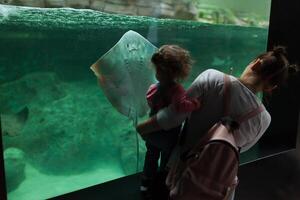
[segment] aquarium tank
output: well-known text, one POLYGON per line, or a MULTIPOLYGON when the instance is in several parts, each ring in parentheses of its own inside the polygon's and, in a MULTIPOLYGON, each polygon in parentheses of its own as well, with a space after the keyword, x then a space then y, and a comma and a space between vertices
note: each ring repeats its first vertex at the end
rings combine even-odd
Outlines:
MULTIPOLYGON (((147 63, 150 54, 158 47, 164 44, 177 44, 189 50, 194 61, 192 72, 188 79, 183 83, 186 88, 203 71, 210 68, 216 69, 236 76, 240 75, 246 65, 257 55, 266 50, 268 34, 268 26, 271 0, 151 0, 38 0, 0 0, 0 107, 7 196, 9 200, 23 200, 46 199, 136 173, 142 170, 145 151, 144 141, 136 134, 134 126, 139 120, 148 118, 146 112, 125 115, 117 109, 99 82, 98 78, 90 68, 100 58, 112 49, 126 33, 136 33, 142 38, 143 44, 147 43, 149 51, 139 52, 136 58, 141 58, 141 63, 147 63)), ((260 146, 256 146, 242 156, 242 164, 259 158, 260 146)), ((123 64, 122 52, 112 54, 111 59, 123 64)), ((129 98, 145 98, 141 92, 137 92, 129 98)), ((133 82, 130 87, 125 81, 124 86, 134 91, 137 83, 133 82)), ((155 72, 149 68, 139 68, 141 75, 148 69, 150 74, 155 72)), ((132 78, 137 80, 139 74, 135 70, 132 78)), ((136 48, 129 45, 124 51, 136 48)), ((150 82, 155 80, 147 77, 150 82)), ((140 45, 138 50, 144 50, 140 45)))

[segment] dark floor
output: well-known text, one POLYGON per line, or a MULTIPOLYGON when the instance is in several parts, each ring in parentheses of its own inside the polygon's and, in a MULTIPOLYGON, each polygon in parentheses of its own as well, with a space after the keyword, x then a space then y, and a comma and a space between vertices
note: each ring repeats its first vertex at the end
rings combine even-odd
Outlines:
MULTIPOLYGON (((240 181, 236 193, 235 200, 300 200, 300 127, 298 127, 297 149, 284 153, 243 165, 239 169, 239 179, 240 181)), ((139 174, 132 175, 102 184, 64 195, 53 199, 90 200, 142 200, 139 190, 140 176, 139 174)))
POLYGON ((239 173, 240 183, 238 189, 237 188, 236 200, 300 200, 300 155, 299 150, 290 152, 273 157, 259 161, 245 165, 240 168, 240 175, 239 173))
MULTIPOLYGON (((236 200, 300 200, 300 151, 298 147, 298 150, 294 150, 287 153, 282 154, 241 166, 239 174, 240 183, 237 189, 236 200)), ((103 184, 65 195, 56 199, 86 200, 87 199, 91 200, 95 199, 108 200, 117 200, 121 199, 132 200, 138 200, 142 199, 138 190, 139 182, 139 175, 134 175, 123 178, 103 184)))

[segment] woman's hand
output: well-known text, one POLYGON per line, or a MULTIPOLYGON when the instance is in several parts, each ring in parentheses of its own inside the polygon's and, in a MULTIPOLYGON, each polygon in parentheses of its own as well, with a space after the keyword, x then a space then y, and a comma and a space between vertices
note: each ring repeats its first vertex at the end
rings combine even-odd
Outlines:
POLYGON ((143 140, 145 140, 143 130, 143 123, 141 123, 137 125, 136 128, 137 133, 140 135, 143 140))
POLYGON ((152 132, 154 132, 160 130, 161 130, 161 128, 157 122, 155 115, 154 117, 152 117, 141 123, 136 126, 136 131, 140 134, 143 139, 144 139, 144 137, 152 132))

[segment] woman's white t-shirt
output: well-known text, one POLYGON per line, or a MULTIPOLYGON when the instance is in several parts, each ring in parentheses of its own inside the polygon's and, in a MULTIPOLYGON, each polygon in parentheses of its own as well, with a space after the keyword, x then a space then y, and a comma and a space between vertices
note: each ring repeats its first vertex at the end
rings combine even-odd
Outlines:
MULTIPOLYGON (((178 126, 188 117, 188 122, 186 132, 186 139, 182 150, 184 151, 193 147, 199 140, 214 124, 220 120, 223 115, 223 102, 224 80, 224 73, 210 68, 199 75, 192 84, 188 91, 188 96, 201 99, 202 104, 201 108, 190 113, 180 113, 175 110, 172 105, 159 111, 156 116, 159 125, 165 130, 178 126)), ((240 124, 240 127, 234 135, 237 144, 241 149, 241 153, 252 147, 260 138, 269 126, 271 119, 270 115, 263 106, 264 111, 240 124)), ((231 83, 230 98, 230 110, 229 115, 234 118, 236 118, 253 110, 262 104, 259 98, 238 80, 237 78, 230 76, 231 83)))

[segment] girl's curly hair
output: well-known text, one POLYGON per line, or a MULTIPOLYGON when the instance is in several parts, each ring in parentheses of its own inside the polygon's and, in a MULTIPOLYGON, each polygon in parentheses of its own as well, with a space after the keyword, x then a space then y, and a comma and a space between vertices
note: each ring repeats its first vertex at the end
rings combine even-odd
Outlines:
POLYGON ((159 48, 158 52, 154 53, 151 59, 152 63, 155 65, 156 69, 159 68, 163 73, 167 73, 173 80, 178 81, 184 80, 188 76, 191 69, 191 66, 193 62, 191 58, 190 53, 186 50, 176 45, 164 45, 159 48))

